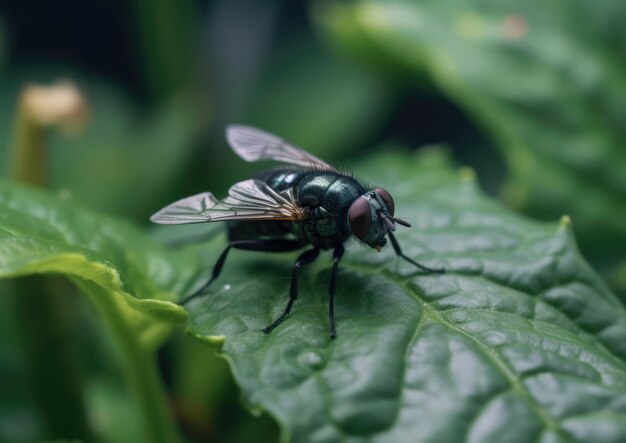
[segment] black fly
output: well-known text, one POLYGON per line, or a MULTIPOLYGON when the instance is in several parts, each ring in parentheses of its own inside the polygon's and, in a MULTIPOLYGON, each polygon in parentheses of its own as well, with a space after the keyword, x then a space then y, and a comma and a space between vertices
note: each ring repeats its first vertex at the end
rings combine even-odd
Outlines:
POLYGON ((338 264, 344 253, 344 242, 352 236, 379 251, 386 243, 388 237, 397 255, 421 269, 430 272, 445 272, 441 269, 429 268, 404 255, 393 233, 397 224, 410 227, 409 223, 394 216, 395 206, 390 193, 379 187, 368 189, 351 176, 342 173, 316 157, 272 134, 248 126, 232 125, 227 128, 226 137, 233 150, 243 159, 249 162, 271 160, 291 164, 261 173, 255 178, 233 184, 226 199, 219 200, 207 192, 182 199, 162 209, 151 217, 152 222, 164 224, 179 224, 227 221, 229 244, 218 258, 209 281, 200 289, 183 300, 180 304, 185 304, 202 293, 219 275, 231 248, 257 251, 276 252, 294 251, 308 245, 313 246, 298 256, 292 273, 289 301, 282 314, 270 325, 262 330, 267 334, 279 325, 289 313, 298 295, 298 274, 302 267, 315 261, 321 250, 333 249, 333 263, 329 291, 330 338, 335 338, 334 299, 338 264))

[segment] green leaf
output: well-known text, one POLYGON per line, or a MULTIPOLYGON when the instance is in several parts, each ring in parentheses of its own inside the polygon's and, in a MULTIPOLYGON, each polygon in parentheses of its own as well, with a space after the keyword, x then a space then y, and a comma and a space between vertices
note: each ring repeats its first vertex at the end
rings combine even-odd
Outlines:
MULTIPOLYGON (((390 247, 380 253, 351 243, 340 267, 335 305, 338 339, 328 339, 327 300, 330 266, 328 253, 301 274, 300 296, 288 318, 268 336, 260 331, 284 310, 294 255, 265 257, 233 251, 211 294, 190 304, 187 334, 218 348, 229 363, 250 407, 269 411, 282 425, 284 439, 298 441, 459 442, 545 441, 616 442, 626 440, 626 311, 594 273, 577 251, 568 217, 557 224, 538 223, 515 215, 477 190, 471 170, 454 171, 438 150, 415 157, 387 154, 363 164, 356 172, 391 191, 396 201, 396 213, 413 223, 413 229, 399 228, 397 236, 407 255, 427 265, 447 267, 447 274, 428 274, 396 259, 390 247)), ((224 246, 214 239, 215 255, 224 246)))
POLYGON ((193 284, 202 262, 193 248, 183 252, 168 252, 132 225, 86 210, 75 203, 36 189, 0 181, 0 279, 36 274, 60 274, 69 278, 88 296, 115 339, 128 389, 133 392, 139 404, 145 441, 179 441, 178 432, 171 423, 152 353, 177 323, 183 322, 187 316, 185 309, 172 302, 190 290, 189 285, 193 284))
POLYGON ((190 253, 172 253, 150 240, 134 226, 80 207, 75 203, 39 190, 25 186, 0 181, 0 278, 6 278, 45 273, 61 274, 88 282, 102 289, 110 298, 116 313, 142 335, 146 342, 154 346, 172 326, 181 322, 186 318, 186 310, 172 302, 187 290, 194 274, 198 272, 198 260, 190 253))
POLYGON ((335 41, 352 52, 379 52, 415 76, 427 75, 494 139, 507 161, 511 174, 505 193, 510 203, 538 216, 552 219, 567 211, 576 222, 583 248, 601 263, 621 256, 626 245, 626 174, 625 126, 626 74, 622 61, 626 52, 626 31, 623 25, 626 3, 619 0, 597 2, 579 1, 502 1, 390 1, 358 1, 331 5, 317 15, 321 25, 335 41))

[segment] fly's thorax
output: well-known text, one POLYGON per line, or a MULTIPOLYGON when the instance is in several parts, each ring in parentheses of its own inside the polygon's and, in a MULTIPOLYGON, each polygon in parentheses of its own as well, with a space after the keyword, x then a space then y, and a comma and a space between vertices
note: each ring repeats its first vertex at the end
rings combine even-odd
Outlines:
MULTIPOLYGON (((308 219, 302 222, 301 230, 309 242, 322 248, 333 248, 344 242, 351 234, 346 222, 346 215, 350 206, 355 199, 364 192, 364 188, 351 177, 330 171, 310 171, 303 176, 294 189, 298 203, 303 206, 308 213, 308 219)), ((294 226, 295 230, 300 229, 294 226)))
POLYGON ((314 245, 323 249, 334 248, 345 241, 351 234, 335 215, 330 213, 322 207, 307 208, 307 219, 302 221, 295 221, 292 225, 292 231, 298 237, 314 245))
POLYGON ((299 204, 304 207, 315 208, 322 206, 326 195, 335 181, 339 179, 341 175, 337 173, 329 171, 310 171, 303 175, 301 179, 295 187, 295 192, 296 198, 299 204))
POLYGON ((287 189, 294 187, 306 173, 304 170, 293 167, 279 167, 258 174, 256 178, 265 182, 273 189, 279 192, 281 192, 287 189))

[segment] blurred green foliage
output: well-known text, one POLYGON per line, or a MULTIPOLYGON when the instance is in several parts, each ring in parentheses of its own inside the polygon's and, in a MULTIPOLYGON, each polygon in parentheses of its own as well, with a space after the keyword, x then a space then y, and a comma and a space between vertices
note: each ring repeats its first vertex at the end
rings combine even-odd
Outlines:
POLYGON ((535 2, 450 1, 428 2, 398 0, 381 2, 359 1, 332 5, 317 11, 318 22, 337 45, 352 53, 391 60, 398 69, 414 73, 417 83, 425 74, 445 94, 459 105, 491 137, 505 159, 510 173, 503 190, 505 200, 514 207, 541 218, 552 219, 566 213, 573 217, 583 250, 598 264, 606 269, 626 260, 624 252, 626 245, 626 153, 622 141, 626 136, 623 122, 626 115, 626 73, 622 61, 626 51, 626 31, 623 26, 626 4, 620 1, 592 2, 579 1, 535 2))
MULTIPOLYGON (((87 98, 91 115, 83 131, 70 137, 52 130, 46 136, 49 195, 2 185, 12 203, 0 216, 12 226, 5 239, 19 232, 22 238, 0 255, 4 276, 51 270, 82 277, 73 280, 94 303, 86 304, 74 286, 43 280, 45 291, 64 292, 69 328, 78 336, 80 377, 90 428, 98 442, 123 442, 145 438, 143 402, 167 403, 188 441, 276 441, 279 430, 274 419, 252 417, 243 405, 271 410, 286 432, 301 432, 304 414, 288 424, 288 415, 300 410, 278 405, 278 398, 297 403, 282 387, 302 374, 280 360, 301 343, 295 337, 289 348, 269 347, 260 373, 278 384, 258 394, 253 373, 242 377, 242 361, 232 356, 234 346, 257 348, 237 335, 223 351, 230 356, 239 381, 234 382, 228 366, 209 349, 175 332, 160 349, 157 368, 152 353, 185 314, 162 300, 175 300, 209 275, 212 262, 224 241, 221 227, 147 228, 149 232, 98 214, 109 213, 146 225, 151 212, 181 196, 209 189, 222 196, 231 183, 247 178, 264 166, 243 164, 224 143, 223 126, 235 122, 253 124, 278 134, 341 166, 381 151, 380 165, 392 163, 388 146, 448 143, 454 156, 478 170, 478 179, 510 206, 538 218, 553 220, 566 213, 572 216, 575 233, 584 254, 620 294, 626 297, 626 192, 624 136, 626 77, 623 64, 626 54, 625 4, 622 0, 586 1, 409 0, 288 2, 284 0, 133 1, 96 5, 88 12, 75 0, 61 8, 41 3, 36 18, 25 2, 7 2, 0 5, 0 170, 6 178, 10 167, 18 98, 24 85, 67 79, 76 82, 87 98), (182 252, 165 251, 162 243, 200 237, 200 244, 182 252), (79 265, 64 258, 68 253, 88 257, 79 265), (163 379, 166 397, 160 399, 157 372, 163 379), (118 272, 124 278, 120 284, 103 277, 118 272), (142 389, 137 369, 149 374, 142 389), (128 370, 138 349, 138 368, 128 370), (84 277, 95 278, 99 285, 81 282, 84 277), (236 386, 244 387, 243 402, 236 386)), ((49 433, 36 406, 15 304, 17 284, 0 283, 0 341, 0 440, 18 443, 60 437, 49 433)), ((607 326, 609 316, 577 304, 609 297, 600 280, 576 259, 581 272, 567 281, 561 267, 548 276, 533 267, 527 274, 543 280, 562 276, 564 291, 592 282, 593 288, 565 297, 558 311, 578 307, 576 320, 556 320, 555 345, 588 351, 609 368, 602 346, 621 355, 606 339, 624 328, 607 326)), ((588 422, 555 418, 563 426, 555 435, 550 420, 545 438, 569 436, 588 442, 599 436, 584 434, 600 422, 619 436, 620 411, 602 409, 613 395, 623 399, 621 388, 601 386, 592 400, 582 366, 552 364, 552 376, 569 367, 586 387, 567 394, 551 391, 555 399, 588 403, 588 422)), ((225 272, 230 281, 273 288, 271 298, 244 293, 236 300, 221 300, 238 313, 259 305, 265 319, 284 295, 281 280, 259 272, 252 256, 236 258, 225 272)), ((400 160, 405 175, 386 179, 390 188, 399 189, 406 205, 412 204, 405 186, 423 186, 426 209, 442 204, 427 189, 455 176, 433 156, 419 167, 400 160)), ((312 322, 316 330, 307 338, 325 340, 322 294, 315 298, 302 297, 301 307, 284 327, 296 336, 312 322), (321 314, 302 319, 298 317, 317 307, 321 314)), ((478 318, 476 324, 516 325, 521 336, 539 319, 504 303, 509 288, 494 291, 494 319, 478 318)), ((380 267, 393 280, 403 270, 374 255, 365 254, 340 276, 358 286, 376 276, 351 280, 351 274, 380 267)), ((210 335, 221 331, 207 300, 191 313, 195 334, 210 335)), ((528 235, 555 229, 524 221, 478 197, 467 213, 483 204, 528 235)), ((422 259, 426 246, 441 253, 447 238, 434 243, 414 228, 411 249, 422 259)), ((375 161, 358 172, 374 183, 382 172, 375 161)), ((336 413, 343 424, 359 407, 344 402, 336 413)), ((473 287, 462 301, 464 311, 482 292, 473 287)), ((276 260, 276 272, 287 274, 291 257, 276 260)), ((316 269, 305 283, 312 291, 320 285, 316 269)), ((460 236, 480 247, 481 231, 460 236)), ((571 239, 563 240, 569 257, 577 257, 571 239)), ((344 306, 358 312, 363 308, 356 297, 344 306)), ((513 379, 519 393, 532 388, 520 379, 513 379)), ((461 269, 475 257, 453 260, 461 269)), ((545 399, 546 415, 559 406, 545 399)), ((413 300, 404 289, 397 300, 413 300)), ((534 359, 524 353, 519 361, 526 364, 534 359)), ((222 326, 231 328, 235 313, 222 326)), ((178 430, 164 430, 175 439, 178 430)))
MULTIPOLYGON (((51 188, 60 190, 98 209, 108 212, 127 215, 143 221, 153 210, 154 204, 184 172, 184 167, 190 160, 198 139, 201 125, 206 123, 206 107, 196 107, 189 94, 181 93, 148 112, 142 110, 117 88, 104 82, 78 74, 71 75, 87 97, 90 108, 87 125, 79 134, 70 137, 51 133, 48 145, 48 183, 51 188), (129 191, 137 197, 128 199, 129 191)), ((0 133, 7 135, 4 142, 9 142, 12 137, 12 126, 15 122, 15 109, 24 76, 31 82, 50 84, 54 79, 54 74, 28 71, 5 79, 0 86, 0 133)), ((6 149, 2 154, 7 170, 10 151, 6 149)))

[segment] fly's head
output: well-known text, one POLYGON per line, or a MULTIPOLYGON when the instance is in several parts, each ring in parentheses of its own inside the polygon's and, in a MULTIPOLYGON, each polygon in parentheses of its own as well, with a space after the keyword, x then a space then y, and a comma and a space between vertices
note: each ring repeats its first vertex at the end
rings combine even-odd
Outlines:
POLYGON ((356 199, 351 205, 348 212, 348 224, 353 235, 370 246, 380 251, 387 241, 385 238, 389 231, 395 231, 396 227, 396 223, 409 227, 411 226, 404 220, 394 217, 394 213, 395 207, 393 199, 387 191, 381 188, 375 188, 356 199))

